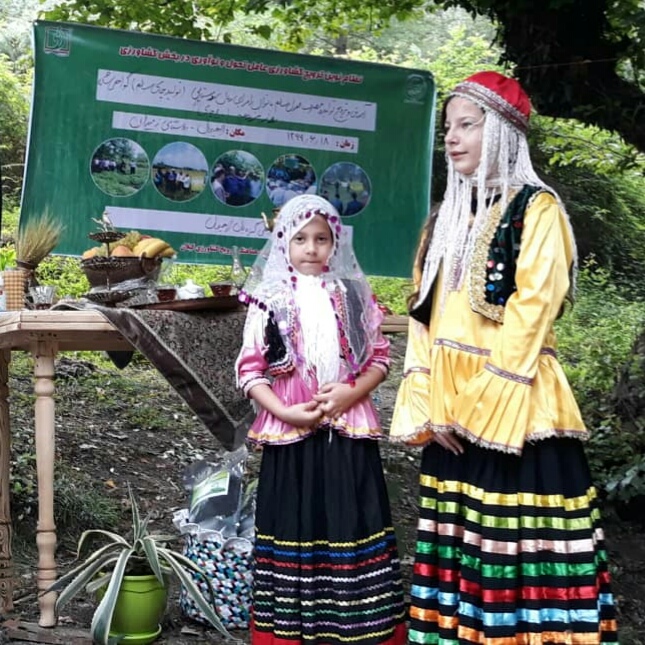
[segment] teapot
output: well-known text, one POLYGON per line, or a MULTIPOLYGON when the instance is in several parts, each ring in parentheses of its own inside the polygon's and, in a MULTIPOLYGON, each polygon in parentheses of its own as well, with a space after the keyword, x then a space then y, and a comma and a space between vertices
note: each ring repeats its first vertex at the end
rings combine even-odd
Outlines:
POLYGON ((191 279, 187 279, 186 282, 177 289, 177 299, 188 299, 201 298, 205 297, 205 293, 204 289, 200 286, 194 283, 191 279))

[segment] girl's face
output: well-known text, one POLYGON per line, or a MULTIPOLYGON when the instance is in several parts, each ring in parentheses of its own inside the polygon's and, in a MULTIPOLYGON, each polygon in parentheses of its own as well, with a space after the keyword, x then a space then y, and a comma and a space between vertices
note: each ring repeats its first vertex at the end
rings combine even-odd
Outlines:
POLYGON ((455 170, 464 175, 471 175, 476 171, 481 158, 484 120, 485 115, 482 109, 469 100, 459 97, 453 97, 447 104, 445 112, 446 119, 444 125, 446 150, 452 161, 455 170))
POLYGON ((300 274, 318 276, 322 274, 333 249, 333 236, 325 218, 320 215, 315 215, 310 222, 297 232, 291 239, 289 243, 289 255, 291 264, 300 274))

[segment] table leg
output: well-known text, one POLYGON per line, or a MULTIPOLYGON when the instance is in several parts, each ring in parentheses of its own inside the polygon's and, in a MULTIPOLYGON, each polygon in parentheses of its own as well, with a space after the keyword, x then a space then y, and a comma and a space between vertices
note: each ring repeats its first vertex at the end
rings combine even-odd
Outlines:
POLYGON ((13 612, 13 589, 14 585, 12 553, 11 547, 12 531, 10 500, 10 458, 11 436, 8 396, 8 367, 11 357, 10 351, 0 351, 0 613, 13 612))
MULTIPOLYGON (((38 518, 36 539, 38 550, 38 563, 37 586, 40 593, 51 585, 56 579, 57 575, 55 557, 56 539, 56 528, 54 523, 53 508, 54 459, 55 439, 54 422, 55 418, 54 399, 54 358, 57 351, 56 344, 49 342, 38 342, 33 350, 35 382, 34 390, 36 395, 35 410, 35 440, 38 484, 38 518)), ((54 608, 57 594, 51 592, 39 596, 40 616, 39 623, 40 627, 53 627, 57 623, 54 608)))

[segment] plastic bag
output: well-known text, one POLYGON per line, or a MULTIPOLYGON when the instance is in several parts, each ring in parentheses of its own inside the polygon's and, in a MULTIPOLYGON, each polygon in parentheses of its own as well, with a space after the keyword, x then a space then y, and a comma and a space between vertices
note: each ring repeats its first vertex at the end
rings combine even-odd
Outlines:
POLYGON ((200 461, 193 465, 185 477, 185 483, 191 494, 189 513, 189 521, 204 529, 220 531, 223 538, 236 536, 242 503, 242 484, 245 463, 248 453, 244 445, 236 450, 227 454, 219 463, 200 461))
POLYGON ((237 535, 250 540, 254 540, 255 534, 255 516, 258 479, 254 479, 243 488, 243 492, 237 530, 237 535))

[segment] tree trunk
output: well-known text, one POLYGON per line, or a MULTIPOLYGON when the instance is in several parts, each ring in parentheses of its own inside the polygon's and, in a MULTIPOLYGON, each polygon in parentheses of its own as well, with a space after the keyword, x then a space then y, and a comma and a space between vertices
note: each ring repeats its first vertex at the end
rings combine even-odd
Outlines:
POLYGON ((515 73, 531 97, 539 113, 549 116, 578 119, 583 122, 618 132, 623 138, 641 151, 645 151, 645 129, 640 125, 645 117, 645 96, 636 84, 629 84, 617 74, 617 60, 625 57, 630 43, 626 40, 610 40, 611 28, 606 19, 607 0, 572 0, 559 3, 557 8, 550 8, 546 2, 499 2, 490 12, 500 23, 499 37, 505 48, 505 58, 517 65, 515 73))

